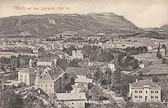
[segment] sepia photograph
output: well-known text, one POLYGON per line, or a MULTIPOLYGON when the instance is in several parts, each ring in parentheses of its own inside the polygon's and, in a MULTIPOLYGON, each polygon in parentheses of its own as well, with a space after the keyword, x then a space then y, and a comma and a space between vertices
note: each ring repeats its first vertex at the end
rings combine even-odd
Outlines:
POLYGON ((168 108, 168 0, 0 0, 0 108, 168 108))

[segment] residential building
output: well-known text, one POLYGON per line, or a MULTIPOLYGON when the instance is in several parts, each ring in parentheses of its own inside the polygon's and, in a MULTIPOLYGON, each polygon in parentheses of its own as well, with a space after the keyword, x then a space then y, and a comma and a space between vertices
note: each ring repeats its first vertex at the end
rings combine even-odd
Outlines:
POLYGON ((85 108, 85 104, 87 100, 86 95, 85 93, 58 93, 56 94, 58 105, 60 105, 59 108, 61 108, 61 104, 64 104, 70 108, 85 108))
POLYGON ((136 82, 129 84, 129 95, 131 98, 132 102, 161 102, 161 87, 153 82, 152 80, 136 80, 136 82))
POLYGON ((82 50, 73 50, 72 53, 72 59, 83 59, 83 55, 82 50))
POLYGON ((56 62, 57 59, 46 58, 42 58, 37 61, 37 66, 52 66, 54 62, 56 62))
POLYGON ((34 86, 35 84, 36 73, 36 69, 34 68, 21 68, 20 70, 19 68, 18 77, 18 82, 20 83, 24 83, 29 86, 34 86))
POLYGON ((87 68, 73 67, 67 67, 65 71, 67 73, 72 76, 74 76, 78 78, 87 78, 87 76, 90 72, 91 71, 87 68))
POLYGON ((0 73, 0 91, 4 89, 4 77, 3 73, 0 73))
POLYGON ((107 68, 109 68, 113 73, 116 69, 116 67, 115 63, 112 62, 107 64, 107 68))
POLYGON ((64 88, 66 84, 67 85, 70 82, 67 75, 59 66, 55 66, 53 65, 52 67, 48 66, 43 69, 38 71, 36 77, 35 83, 35 87, 36 89, 40 88, 41 89, 50 96, 51 95, 53 95, 51 94, 58 92, 56 93, 64 92, 64 88))
POLYGON ((87 90, 88 88, 89 82, 90 84, 93 83, 93 79, 85 78, 76 78, 74 82, 76 86, 83 85, 87 90))

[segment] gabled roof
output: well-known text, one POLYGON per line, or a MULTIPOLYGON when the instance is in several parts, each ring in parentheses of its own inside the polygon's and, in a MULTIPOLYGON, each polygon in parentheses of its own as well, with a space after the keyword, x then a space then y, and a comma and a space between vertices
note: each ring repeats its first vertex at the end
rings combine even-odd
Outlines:
POLYGON ((36 68, 19 68, 19 73, 32 73, 36 72, 36 68))
POLYGON ((148 87, 152 89, 160 89, 162 88, 150 80, 140 80, 136 82, 130 84, 131 86, 131 88, 141 88, 148 87))
POLYGON ((49 69, 48 65, 45 69, 44 67, 42 74, 41 72, 40 80, 56 80, 61 74, 66 73, 58 66, 54 66, 49 69))
POLYGON ((89 73, 90 73, 89 69, 87 68, 73 67, 67 67, 65 72, 69 74, 70 75, 81 75, 85 76, 89 73))
POLYGON ((74 82, 77 83, 86 83, 86 84, 94 82, 93 81, 93 79, 83 78, 76 78, 74 82))
POLYGON ((54 60, 50 58, 42 58, 37 61, 39 62, 52 62, 54 60))
POLYGON ((57 100, 61 101, 65 101, 68 100, 66 101, 73 100, 86 100, 86 94, 84 93, 58 93, 56 94, 57 100))
POLYGON ((147 73, 145 74, 150 75, 168 75, 168 70, 166 69, 153 69, 151 70, 147 73))

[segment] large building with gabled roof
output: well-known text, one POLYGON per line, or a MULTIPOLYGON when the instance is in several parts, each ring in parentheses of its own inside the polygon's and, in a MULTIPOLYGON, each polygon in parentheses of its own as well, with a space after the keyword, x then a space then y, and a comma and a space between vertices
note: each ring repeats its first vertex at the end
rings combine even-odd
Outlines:
POLYGON ((50 67, 51 66, 47 66, 43 69, 38 71, 36 75, 35 86, 36 89, 40 88, 41 89, 49 95, 49 96, 56 92, 59 93, 63 92, 64 90, 65 85, 69 83, 69 81, 68 77, 62 69, 58 66, 54 66, 50 67))
POLYGON ((155 83, 151 80, 135 80, 137 81, 130 84, 129 85, 129 97, 131 98, 132 102, 161 102, 161 87, 155 83))

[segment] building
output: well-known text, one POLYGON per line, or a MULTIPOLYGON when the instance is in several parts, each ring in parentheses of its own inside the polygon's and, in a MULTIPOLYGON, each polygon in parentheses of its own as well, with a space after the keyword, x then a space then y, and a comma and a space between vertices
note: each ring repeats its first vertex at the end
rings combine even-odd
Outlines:
POLYGON ((129 95, 131 98, 132 102, 161 102, 161 87, 156 84, 153 82, 151 81, 153 80, 135 80, 137 81, 131 84, 129 84, 129 95))
POLYGON ((87 78, 87 75, 90 74, 90 70, 87 68, 73 67, 67 67, 65 71, 67 73, 72 76, 76 77, 77 78, 87 78))
MULTIPOLYGON (((69 107, 70 108, 85 108, 85 102, 87 101, 86 94, 84 93, 58 93, 56 94, 58 105, 59 105, 63 104, 69 107)), ((61 108, 61 106, 58 107, 61 108)))
POLYGON ((56 59, 46 58, 42 58, 37 61, 37 66, 52 66, 55 61, 56 63, 56 59))
POLYGON ((81 85, 85 87, 87 89, 88 89, 88 85, 93 83, 93 79, 85 78, 76 78, 74 82, 76 86, 80 86, 81 85))
POLYGON ((3 73, 0 73, 0 91, 4 89, 4 77, 3 73))
POLYGON ((116 69, 116 67, 115 63, 112 62, 107 64, 107 68, 109 68, 113 73, 116 69))
POLYGON ((18 56, 19 54, 18 53, 10 52, 0 52, 0 57, 11 58, 13 56, 19 57, 18 56))
POLYGON ((18 77, 18 82, 20 83, 24 83, 29 86, 34 86, 35 84, 36 73, 36 69, 34 68, 21 68, 20 70, 19 68, 18 77))
POLYGON ((83 55, 82 50, 73 50, 72 53, 72 59, 83 59, 83 55))
POLYGON ((65 74, 65 73, 61 68, 57 66, 53 66, 53 67, 48 66, 43 69, 38 71, 36 77, 35 83, 35 87, 36 89, 40 88, 41 89, 50 96, 51 94, 52 96, 52 94, 57 92, 58 93, 64 92, 64 88, 66 84, 67 85, 69 82, 69 80, 67 74, 65 74))

